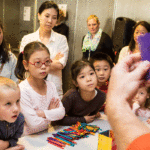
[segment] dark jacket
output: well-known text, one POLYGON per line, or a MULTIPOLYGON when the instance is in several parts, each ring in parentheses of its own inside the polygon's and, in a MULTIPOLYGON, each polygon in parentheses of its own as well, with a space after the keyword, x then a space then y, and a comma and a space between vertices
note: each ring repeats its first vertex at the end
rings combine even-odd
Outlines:
POLYGON ((23 133, 24 123, 24 116, 20 113, 17 119, 14 123, 9 123, 5 121, 0 121, 0 140, 7 141, 9 141, 10 144, 9 147, 12 147, 17 145, 18 138, 21 137, 22 133, 23 133))
MULTIPOLYGON (((104 32, 102 32, 102 35, 99 43, 95 51, 91 51, 90 54, 91 57, 92 55, 98 52, 102 52, 108 54, 112 59, 114 62, 114 58, 115 56, 113 50, 113 46, 112 41, 108 34, 107 34, 104 32)), ((82 58, 83 60, 88 59, 89 55, 89 51, 88 50, 85 52, 83 52, 83 57, 82 58)), ((85 36, 84 35, 82 42, 82 47, 83 45, 83 41, 85 36)))

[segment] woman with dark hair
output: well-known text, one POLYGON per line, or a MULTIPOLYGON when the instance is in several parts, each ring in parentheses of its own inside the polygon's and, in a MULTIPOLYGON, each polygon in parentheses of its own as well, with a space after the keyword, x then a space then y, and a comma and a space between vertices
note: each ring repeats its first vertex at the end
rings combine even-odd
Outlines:
POLYGON ((150 24, 148 22, 144 21, 140 21, 136 23, 133 29, 133 32, 129 45, 122 48, 122 50, 120 52, 118 62, 124 58, 124 57, 129 55, 133 53, 138 53, 140 52, 139 47, 138 41, 137 40, 139 35, 144 35, 146 33, 150 32, 150 24))
POLYGON ((9 51, 8 46, 7 48, 6 43, 4 39, 3 32, 3 27, 1 21, 0 24, 0 76, 6 77, 11 79, 16 82, 18 82, 18 80, 15 75, 14 72, 16 65, 17 61, 16 57, 13 53, 9 51))
POLYGON ((26 35, 22 38, 20 49, 20 52, 22 52, 25 46, 29 43, 34 41, 38 41, 41 42, 47 46, 50 52, 51 56, 50 56, 52 61, 49 73, 47 77, 47 80, 54 82, 55 85, 57 89, 57 91, 60 97, 61 98, 63 94, 62 87, 62 70, 65 66, 68 58, 68 52, 69 50, 67 40, 65 36, 55 32, 52 29, 56 24, 59 17, 59 9, 57 5, 57 4, 52 1, 47 1, 43 3, 42 4, 39 9, 38 13, 38 17, 40 26, 38 30, 36 32, 26 35))

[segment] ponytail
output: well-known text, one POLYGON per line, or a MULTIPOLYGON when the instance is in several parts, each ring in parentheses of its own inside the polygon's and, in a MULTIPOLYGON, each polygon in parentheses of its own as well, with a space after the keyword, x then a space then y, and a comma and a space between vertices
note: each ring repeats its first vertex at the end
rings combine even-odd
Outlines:
POLYGON ((21 52, 18 57, 17 66, 16 64, 15 73, 16 77, 21 80, 24 80, 24 75, 26 71, 23 64, 23 53, 21 52))

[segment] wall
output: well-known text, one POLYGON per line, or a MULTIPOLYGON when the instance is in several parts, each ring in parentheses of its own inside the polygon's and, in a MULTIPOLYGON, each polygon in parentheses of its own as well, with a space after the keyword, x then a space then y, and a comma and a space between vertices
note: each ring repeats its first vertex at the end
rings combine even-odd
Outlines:
POLYGON ((150 10, 150 1, 148 0, 115 0, 115 1, 114 5, 115 3, 114 16, 114 22, 117 17, 127 17, 132 19, 136 21, 140 20, 144 20, 150 22, 150 16, 149 18, 150 10))
POLYGON ((9 42, 10 44, 13 48, 14 48, 18 47, 19 41, 19 29, 20 25, 19 22, 20 4, 20 0, 3 0, 3 13, 4 17, 3 20, 4 30, 5 38, 8 44, 9 42))

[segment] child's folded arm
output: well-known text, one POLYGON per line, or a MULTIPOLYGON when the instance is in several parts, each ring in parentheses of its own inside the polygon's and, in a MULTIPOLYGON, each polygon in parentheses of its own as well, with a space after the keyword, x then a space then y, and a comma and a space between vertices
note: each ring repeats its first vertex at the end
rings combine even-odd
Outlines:
POLYGON ((0 140, 0 146, 1 150, 4 150, 9 147, 9 141, 6 141, 0 140))

